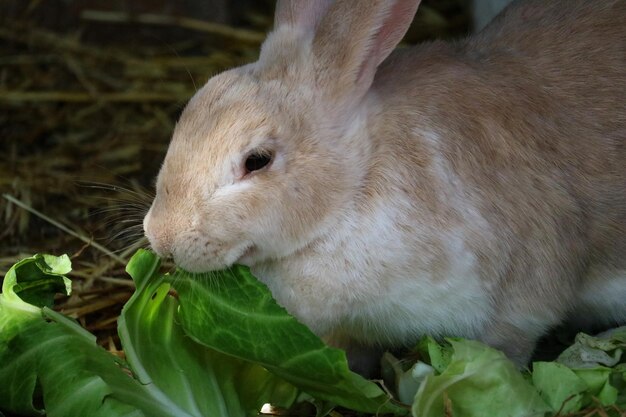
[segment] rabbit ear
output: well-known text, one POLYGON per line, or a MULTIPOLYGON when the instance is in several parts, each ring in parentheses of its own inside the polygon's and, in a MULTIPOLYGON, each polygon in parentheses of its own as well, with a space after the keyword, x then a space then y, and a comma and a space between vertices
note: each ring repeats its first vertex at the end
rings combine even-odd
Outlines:
POLYGON ((313 43, 313 50, 316 57, 318 71, 326 72, 326 79, 336 79, 340 88, 350 88, 358 95, 363 95, 369 88, 372 82, 377 68, 401 40, 408 29, 419 5, 421 0, 364 0, 356 2, 351 0, 338 0, 330 8, 319 25, 313 43))
POLYGON ((276 5, 274 26, 277 28, 284 25, 288 25, 303 29, 308 32, 314 32, 319 23, 334 0, 278 0, 276 5))

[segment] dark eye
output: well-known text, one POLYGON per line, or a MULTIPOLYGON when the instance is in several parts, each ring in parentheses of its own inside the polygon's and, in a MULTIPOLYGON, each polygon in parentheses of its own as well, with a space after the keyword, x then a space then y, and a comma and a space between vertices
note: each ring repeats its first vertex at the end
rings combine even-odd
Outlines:
POLYGON ((245 161, 245 166, 246 174, 259 170, 265 167, 271 163, 273 157, 273 153, 268 151, 255 151, 248 155, 245 161))

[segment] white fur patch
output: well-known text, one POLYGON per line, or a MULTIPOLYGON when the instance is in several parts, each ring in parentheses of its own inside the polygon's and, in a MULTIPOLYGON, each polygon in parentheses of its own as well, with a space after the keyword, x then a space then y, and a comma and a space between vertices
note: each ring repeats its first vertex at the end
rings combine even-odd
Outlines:
POLYGON ((211 198, 219 199, 217 198, 232 198, 232 196, 243 192, 253 187, 253 182, 244 180, 242 181, 238 181, 225 185, 223 185, 217 188, 211 198))
MULTIPOLYGON (((320 335, 337 329, 359 339, 372 343, 401 345, 414 342, 423 334, 475 337, 490 313, 489 298, 476 271, 476 258, 465 246, 462 235, 457 232, 440 236, 444 242, 445 253, 428 252, 420 253, 418 244, 406 240, 409 236, 400 236, 395 224, 405 216, 401 210, 393 209, 382 202, 373 215, 346 218, 340 228, 335 229, 330 237, 305 253, 253 269, 268 285, 280 303, 320 335), (428 269, 436 256, 442 256, 449 260, 447 267, 436 276, 428 269)), ((413 239, 419 241, 422 232, 417 228, 413 239)), ((424 236, 431 236, 432 231, 423 230, 424 236)))

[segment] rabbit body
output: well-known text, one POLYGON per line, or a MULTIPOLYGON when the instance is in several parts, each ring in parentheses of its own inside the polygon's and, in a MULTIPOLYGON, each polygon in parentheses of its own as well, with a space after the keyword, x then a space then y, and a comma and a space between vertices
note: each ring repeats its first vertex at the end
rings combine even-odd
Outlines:
POLYGON ((157 197, 145 221, 146 233, 157 253, 173 254, 175 261, 188 270, 207 271, 240 262, 251 266, 252 272, 266 283, 280 304, 332 344, 345 348, 357 368, 368 368, 375 349, 410 346, 423 334, 477 338, 503 350, 521 365, 529 359, 538 338, 553 326, 568 320, 581 324, 626 321, 626 30, 626 1, 620 0, 517 1, 480 33, 457 43, 434 42, 391 52, 410 23, 418 1, 375 1, 354 3, 340 0, 277 4, 276 30, 266 40, 258 62, 215 76, 190 102, 179 122, 157 182, 157 197), (248 172, 243 163, 259 147, 273 155, 269 166, 248 172))

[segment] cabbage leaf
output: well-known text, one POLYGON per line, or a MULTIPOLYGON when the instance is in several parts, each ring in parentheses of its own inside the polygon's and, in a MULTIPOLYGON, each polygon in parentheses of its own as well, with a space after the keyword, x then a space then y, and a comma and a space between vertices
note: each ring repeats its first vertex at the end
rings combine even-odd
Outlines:
POLYGON ((0 412, 31 416, 130 416, 145 417, 255 416, 265 402, 286 408, 305 398, 317 405, 320 417, 337 405, 362 413, 404 415, 410 413, 415 417, 547 416, 580 413, 598 406, 608 406, 606 416, 626 405, 626 327, 596 337, 583 334, 554 362, 534 362, 532 372, 519 370, 502 353, 476 341, 450 338, 440 342, 425 336, 415 350, 420 360, 413 364, 386 354, 383 361, 386 386, 399 395, 397 401, 377 384, 349 371, 344 351, 329 347, 275 302, 266 286, 254 278, 247 267, 238 266, 209 274, 192 274, 178 269, 171 274, 160 273, 160 261, 154 253, 140 249, 126 267, 137 289, 124 307, 117 326, 125 356, 125 361, 97 346, 95 337, 73 320, 51 309, 56 293, 69 294, 71 263, 67 256, 36 255, 16 263, 5 276, 0 297, 0 412))
POLYGON ((56 292, 69 293, 69 281, 65 276, 70 270, 69 258, 38 255, 21 261, 6 273, 0 299, 0 410, 27 416, 46 415, 53 417, 84 416, 142 416, 157 417, 222 415, 227 416, 255 416, 263 403, 270 402, 287 407, 292 404, 298 394, 295 388, 256 364, 227 356, 198 344, 185 335, 178 320, 178 300, 169 294, 169 283, 157 272, 159 260, 152 253, 140 252, 130 261, 128 270, 136 281, 137 291, 125 306, 120 319, 119 330, 128 362, 123 361, 96 345, 95 337, 83 329, 74 321, 48 308, 56 292))

